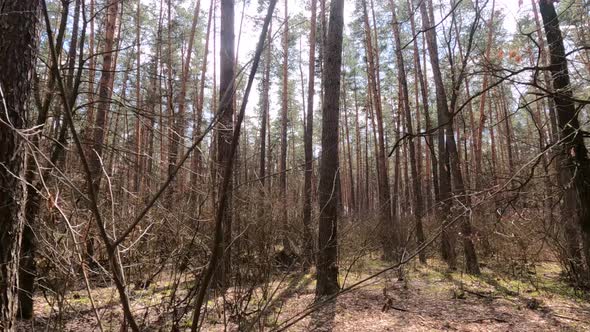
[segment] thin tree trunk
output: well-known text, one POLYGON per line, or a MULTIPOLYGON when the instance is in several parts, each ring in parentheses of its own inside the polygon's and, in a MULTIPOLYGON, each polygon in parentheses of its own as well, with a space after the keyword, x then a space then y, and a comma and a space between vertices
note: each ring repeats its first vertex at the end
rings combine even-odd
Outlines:
POLYGON ((317 19, 317 0, 311 0, 311 10, 309 44, 308 88, 307 101, 307 109, 305 125, 304 138, 305 169, 304 180, 303 216, 304 236, 304 242, 303 246, 304 254, 304 266, 307 267, 313 262, 313 244, 311 228, 312 206, 312 188, 313 166, 313 129, 315 82, 315 59, 317 19))
POLYGON ((136 60, 136 87, 135 85, 136 93, 135 97, 136 99, 136 108, 138 113, 135 120, 135 161, 134 184, 134 191, 140 194, 143 169, 141 154, 142 144, 141 122, 140 119, 142 118, 141 113, 142 106, 141 101, 141 57, 141 1, 137 0, 136 23, 136 45, 137 49, 136 60))
MULTIPOLYGON (((403 110, 405 114, 405 127, 407 134, 411 136, 408 141, 409 149, 409 158, 412 180, 412 189, 414 201, 414 215, 416 226, 416 235, 418 248, 425 242, 425 236, 422 221, 422 217, 424 213, 423 200, 420 179, 418 175, 418 167, 415 145, 413 138, 412 117, 409 102, 409 93, 403 56, 401 46, 399 22, 397 21, 395 5, 393 0, 389 0, 392 8, 394 43, 395 41, 396 62, 399 80, 401 84, 401 89, 400 93, 403 100, 403 110)), ((424 250, 419 253, 419 261, 424 264, 426 263, 426 256, 424 250)))
MULTIPOLYGON (((403 191, 400 190, 401 186, 401 156, 400 152, 401 148, 397 148, 395 152, 395 162, 393 178, 393 185, 392 206, 392 217, 396 223, 400 221, 400 211, 399 207, 401 199, 400 200, 401 195, 399 194, 403 191)), ((400 102, 398 99, 398 114, 394 116, 395 120, 395 140, 399 141, 400 137, 402 117, 400 111, 400 102)))
POLYGON ((89 105, 86 120, 86 131, 90 141, 91 139, 93 122, 94 120, 94 85, 96 73, 95 71, 96 67, 95 46, 95 28, 94 24, 95 14, 94 6, 95 6, 94 0, 90 0, 89 10, 90 24, 89 49, 89 55, 88 88, 88 95, 89 105))
MULTIPOLYGON (((428 91, 423 73, 420 59, 419 50, 417 39, 414 39, 413 43, 414 45, 413 50, 416 81, 419 81, 420 85, 420 94, 424 111, 425 123, 427 135, 425 136, 426 140, 426 144, 429 151, 427 155, 430 160, 430 172, 432 175, 431 179, 435 198, 438 202, 439 198, 439 189, 438 178, 437 159, 434 148, 434 135, 431 133, 432 129, 430 118, 428 91)), ((412 35, 416 35, 415 19, 413 10, 410 14, 410 19, 412 35)), ((430 200, 431 194, 428 189, 427 200, 430 200)), ((408 0, 408 7, 413 8, 410 0, 408 0)))
POLYGON ((346 146, 346 150, 348 158, 348 173, 349 187, 347 191, 350 196, 350 210, 353 214, 357 212, 357 198, 355 197, 354 186, 354 182, 352 156, 352 151, 350 139, 349 123, 348 118, 347 93, 346 77, 343 77, 343 92, 342 90, 343 98, 344 121, 345 129, 345 133, 344 131, 346 146))
MULTIPOLYGON (((212 253, 207 267, 203 274, 197 293, 191 328, 191 332, 196 332, 199 328, 201 309, 211 280, 215 271, 218 267, 219 259, 223 260, 223 245, 225 215, 230 211, 228 204, 230 191, 231 176, 240 134, 241 125, 243 121, 249 95, 263 49, 264 42, 277 0, 271 0, 259 40, 257 46, 246 88, 236 123, 235 130, 232 134, 231 139, 227 162, 225 166, 224 173, 222 177, 223 181, 220 190, 220 199, 218 208, 216 212, 214 241, 212 253)), ((230 110, 233 106, 232 99, 234 96, 230 93, 226 92, 233 92, 233 74, 230 80, 226 81, 225 75, 234 71, 233 62, 234 60, 233 53, 231 57, 222 58, 222 78, 219 84, 226 83, 231 90, 219 89, 225 93, 221 95, 220 110, 230 110)), ((221 6, 223 15, 222 16, 222 22, 227 23, 232 26, 231 30, 222 29, 221 40, 222 45, 221 50, 228 46, 233 47, 233 35, 233 0, 222 0, 221 6)), ((230 122, 232 113, 228 113, 230 122)))
MULTIPOLYGON (((438 58, 438 48, 436 38, 435 31, 431 29, 426 33, 431 64, 433 71, 433 76, 435 83, 437 99, 437 107, 439 115, 439 126, 443 126, 445 133, 444 137, 445 145, 441 150, 446 150, 448 156, 449 166, 453 181, 454 191, 460 200, 465 201, 464 194, 464 187, 453 129, 453 122, 448 108, 447 99, 438 58)), ((461 227, 466 263, 466 269, 469 274, 479 274, 480 272, 472 236, 470 221, 463 216, 461 222, 461 227)), ((432 16, 432 4, 429 0, 429 10, 424 1, 420 5, 425 30, 433 25, 428 12, 432 16)), ((441 198, 443 198, 443 187, 441 184, 441 198)), ((444 168, 444 164, 438 168, 442 171, 444 168)), ((441 178, 450 178, 450 176, 441 176, 441 178)), ((450 191, 445 189, 446 192, 450 195, 450 191)))
POLYGON ((272 55, 272 25, 270 25, 266 44, 265 65, 263 75, 262 110, 260 137, 260 151, 259 172, 259 176, 262 189, 264 193, 266 174, 266 153, 267 131, 270 103, 269 95, 270 85, 270 75, 272 55))
MULTIPOLYGON (((477 135, 475 138, 475 180, 475 186, 476 190, 482 190, 482 176, 477 176, 482 174, 482 163, 483 131, 486 119, 485 114, 486 99, 488 92, 487 92, 489 84, 489 68, 485 71, 483 79, 482 88, 483 93, 481 94, 479 104, 479 115, 480 115, 477 135)), ((492 0, 492 11, 489 23, 488 24, 488 32, 486 46, 485 56, 484 60, 487 64, 491 61, 490 57, 491 49, 493 43, 494 29, 495 0, 492 0)))
POLYGON ((288 64, 289 44, 288 46, 289 35, 288 0, 284 0, 283 49, 282 79, 281 112, 281 133, 280 146, 279 173, 280 200, 282 205, 281 214, 281 226, 282 232, 281 239, 284 250, 289 253, 292 251, 289 241, 288 234, 289 229, 287 201, 287 174, 286 170, 287 152, 288 109, 288 103, 289 99, 288 90, 288 64))
POLYGON ((356 188, 357 205, 358 211, 364 211, 367 207, 366 202, 367 198, 365 195, 361 195, 362 186, 361 175, 362 171, 361 158, 362 151, 361 146, 361 138, 359 118, 359 111, 357 91, 356 73, 353 78, 354 85, 353 90, 354 101, 355 115, 355 142, 356 164, 357 173, 356 188))
POLYGON ((441 206, 440 211, 440 215, 443 220, 443 229, 441 239, 441 249, 442 257, 451 269, 455 269, 457 264, 454 243, 454 237, 452 232, 444 227, 450 218, 451 210, 451 178, 448 154, 445 141, 445 131, 447 127, 444 122, 443 108, 448 108, 440 71, 438 63, 438 54, 435 31, 431 29, 432 25, 426 7, 426 1, 420 1, 420 8, 422 19, 422 28, 426 31, 425 36, 425 40, 428 45, 428 51, 435 81, 438 127, 438 176, 439 195, 438 201, 441 206))
MULTIPOLYGON (((176 168, 178 155, 183 153, 184 147, 184 136, 186 127, 185 112, 187 85, 190 75, 190 67, 196 30, 200 12, 200 0, 198 0, 196 4, 193 16, 186 54, 186 58, 183 62, 180 90, 178 98, 178 110, 176 114, 173 118, 173 130, 171 144, 169 151, 168 170, 169 175, 176 168)), ((180 187, 179 191, 182 192, 183 181, 181 179, 178 183, 180 187)))
MULTIPOLYGON (((175 135, 174 131, 175 127, 174 123, 176 118, 174 110, 174 91, 175 71, 173 65, 173 54, 172 35, 172 29, 173 27, 171 11, 172 13, 172 0, 167 0, 167 31, 166 42, 167 46, 166 65, 166 70, 165 74, 166 80, 166 99, 167 103, 166 108, 166 114, 162 128, 162 132, 166 133, 167 141, 167 145, 161 145, 162 153, 161 157, 162 165, 169 165, 165 169, 165 173, 162 173, 162 177, 165 178, 175 166, 170 164, 170 158, 167 162, 165 157, 170 155, 174 145, 175 135)), ((173 201, 172 195, 168 195, 168 205, 173 201)), ((171 186, 168 191, 172 194, 174 192, 175 186, 171 186)))
POLYGON ((373 50, 371 29, 369 23, 366 0, 363 0, 364 23, 366 52, 367 52, 368 70, 369 87, 372 98, 371 104, 374 108, 377 125, 378 140, 377 145, 377 161, 379 193, 379 208, 380 224, 383 229, 382 233, 382 241, 385 260, 393 260, 395 255, 394 253, 395 249, 399 244, 396 227, 392 220, 391 203, 391 195, 389 185, 387 163, 385 151, 384 128, 381 104, 381 100, 376 75, 377 70, 374 63, 375 56, 373 50))
MULTIPOLYGON (((206 37, 205 35, 205 45, 202 58, 201 70, 197 98, 196 113, 196 117, 193 126, 193 140, 194 140, 201 136, 202 131, 201 124, 203 116, 204 96, 206 76, 208 60, 209 46, 209 42, 211 30, 211 24, 213 13, 214 1, 212 1, 209 8, 206 37)), ((191 182, 194 188, 202 177, 202 153, 201 153, 200 144, 195 150, 193 154, 192 165, 192 177, 191 182)))
MULTIPOLYGON (((110 107, 112 91, 111 90, 114 74, 115 62, 114 58, 117 52, 114 48, 115 44, 115 34, 118 11, 119 1, 115 0, 109 0, 105 28, 105 40, 103 50, 103 58, 101 74, 99 82, 99 87, 98 104, 92 134, 91 149, 88 154, 92 183, 88 183, 88 186, 92 186, 94 192, 99 194, 100 184, 102 177, 102 152, 107 130, 107 120, 110 107)), ((91 266, 95 266, 94 255, 94 241, 92 236, 88 235, 86 241, 87 254, 91 266)))

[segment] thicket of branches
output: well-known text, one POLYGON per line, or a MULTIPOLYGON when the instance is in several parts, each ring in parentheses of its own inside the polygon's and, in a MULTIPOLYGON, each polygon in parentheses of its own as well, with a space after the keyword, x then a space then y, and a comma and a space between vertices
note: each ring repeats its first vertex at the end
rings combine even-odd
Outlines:
POLYGON ((42 295, 56 310, 48 324, 58 328, 67 309, 66 295, 73 290, 87 292, 99 329, 104 321, 94 302, 92 290, 107 285, 117 289, 122 310, 121 323, 135 331, 156 323, 176 329, 190 320, 191 331, 199 330, 207 311, 207 299, 223 296, 225 319, 237 322, 242 330, 255 329, 276 298, 276 281, 299 271, 316 270, 318 303, 279 327, 283 329, 332 298, 363 283, 341 286, 338 276, 370 253, 377 253, 396 270, 416 257, 421 263, 440 258, 451 268, 479 275, 481 262, 519 269, 543 260, 558 260, 568 281, 581 288, 590 286, 590 166, 587 153, 590 62, 590 4, 584 0, 523 0, 515 28, 507 29, 508 14, 496 0, 334 0, 288 1, 72 0, 0 1, 0 234, 1 276, 0 313, 4 329, 13 329, 15 317, 32 318, 34 295, 42 295), (164 282, 170 290, 158 308, 136 306, 130 291, 164 282))

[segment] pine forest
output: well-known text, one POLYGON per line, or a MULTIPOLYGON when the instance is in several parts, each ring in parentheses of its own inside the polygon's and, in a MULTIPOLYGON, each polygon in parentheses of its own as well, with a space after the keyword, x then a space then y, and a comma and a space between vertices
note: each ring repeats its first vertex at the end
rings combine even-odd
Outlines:
POLYGON ((0 330, 12 331, 590 331, 590 59, 590 0, 0 0, 0 330))

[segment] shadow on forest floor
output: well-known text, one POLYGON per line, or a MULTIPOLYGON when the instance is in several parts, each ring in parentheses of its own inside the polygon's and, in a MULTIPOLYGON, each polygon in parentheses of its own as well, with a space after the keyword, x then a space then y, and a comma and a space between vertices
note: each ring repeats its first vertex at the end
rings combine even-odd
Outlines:
MULTIPOLYGON (((519 279, 510 274, 485 267, 481 276, 470 276, 457 271, 448 271, 442 262, 431 260, 427 266, 412 263, 405 268, 405 278, 398 278, 397 272, 392 271, 370 281, 353 291, 343 295, 289 327, 286 331, 376 331, 525 331, 590 331, 590 304, 587 297, 573 289, 559 279, 559 268, 553 263, 539 263, 535 274, 519 279)), ((281 329, 282 323, 296 317, 314 303, 315 280, 312 273, 297 273, 280 277, 271 285, 272 299, 245 321, 219 319, 223 316, 224 300, 213 299, 208 302, 208 313, 202 331, 273 331, 281 329)), ((130 297, 137 317, 145 317, 147 326, 154 330, 158 330, 158 307, 170 294, 170 281, 162 281, 151 286, 148 290, 133 292, 130 297)), ((67 295, 63 318, 63 331, 94 331, 97 327, 87 296, 78 292, 67 295)), ((121 314, 115 288, 101 288, 92 291, 107 330, 119 330, 121 314)), ((56 323, 56 314, 41 296, 37 296, 35 305, 36 319, 20 326, 20 331, 44 330, 47 325, 56 323)), ((355 271, 351 271, 347 284, 357 281, 385 267, 385 263, 377 259, 368 260, 355 271)), ((181 331, 191 325, 186 321, 181 326, 181 331)), ((184 292, 191 283, 182 285, 184 292)), ((165 326, 161 331, 169 331, 165 326)))
MULTIPOLYGON (((567 290, 567 286, 560 281, 552 263, 540 268, 536 282, 522 281, 486 268, 482 276, 474 277, 454 271, 447 271, 440 262, 431 260, 429 266, 414 265, 408 268, 404 279, 398 279, 395 272, 373 281, 354 291, 339 297, 330 307, 324 307, 287 330, 292 331, 447 331, 452 330, 469 331, 590 331, 590 306, 588 302, 567 290)), ((313 302, 313 289, 309 288, 307 295, 289 301, 282 316, 283 321, 301 312, 313 302)), ((381 262, 371 262, 364 267, 372 266, 376 272, 386 266, 381 262)), ((357 278, 367 277, 368 273, 361 274, 357 278)))

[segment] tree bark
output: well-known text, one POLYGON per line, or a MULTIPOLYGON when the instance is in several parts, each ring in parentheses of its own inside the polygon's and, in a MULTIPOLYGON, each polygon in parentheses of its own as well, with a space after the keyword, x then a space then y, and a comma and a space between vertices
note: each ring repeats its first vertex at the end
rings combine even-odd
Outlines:
POLYGON ((138 114, 136 115, 134 127, 135 137, 135 155, 134 190, 136 193, 140 193, 142 180, 143 168, 141 153, 142 147, 142 128, 140 119, 142 106, 141 101, 141 26, 141 0, 137 0, 136 19, 136 46, 137 50, 136 61, 136 83, 135 90, 136 106, 138 114))
POLYGON ((444 122, 443 107, 448 113, 448 108, 438 61, 438 52, 435 32, 432 28, 425 1, 419 2, 422 19, 422 28, 425 32, 425 39, 428 46, 428 51, 435 81, 436 99, 438 126, 438 172, 438 180, 439 192, 438 203, 441 205, 440 210, 440 215, 443 219, 443 229, 441 239, 441 252, 443 258, 451 269, 456 268, 456 257, 454 245, 454 237, 450 231, 445 226, 451 211, 451 180, 449 160, 445 140, 445 128, 447 127, 444 122))
MULTIPOLYGON (((202 130, 201 125, 203 116, 204 96, 205 86, 209 48, 209 41, 211 29, 211 25, 214 2, 211 2, 208 15, 207 30, 205 38, 205 44, 202 61, 198 92, 197 95, 196 115, 195 122, 193 125, 193 140, 198 139, 201 135, 202 130)), ((202 175, 202 152, 201 154, 200 143, 193 153, 192 166, 192 175, 191 182, 193 186, 196 186, 202 175)))
MULTIPOLYGON (((116 24, 119 5, 119 1, 115 0, 109 0, 107 7, 107 13, 105 21, 105 40, 103 50, 103 58, 101 74, 99 82, 99 88, 98 105, 96 111, 90 144, 88 154, 88 159, 92 182, 87 185, 92 187, 94 191, 98 196, 102 177, 102 152, 107 130, 107 119, 111 101, 111 89, 115 62, 113 58, 116 53, 114 49, 116 24)), ((90 266, 95 266, 94 255, 94 240, 90 232, 86 237, 86 244, 87 256, 90 266)))
POLYGON ((398 236, 396 228, 392 219, 391 200, 391 195, 389 185, 387 161, 385 151, 384 127, 383 120, 380 94, 376 76, 377 70, 375 66, 375 57, 372 42, 372 37, 366 4, 366 0, 362 0, 364 20, 365 39, 368 67, 368 77, 370 93, 372 97, 371 103, 374 108, 377 125, 378 142, 377 142, 377 166, 379 193, 379 218, 382 229, 382 242, 385 260, 393 260, 395 255, 395 249, 398 244, 398 236))
POLYGON ((266 153, 267 131, 270 103, 269 95, 270 85, 270 75, 272 55, 272 39, 271 26, 269 26, 269 32, 268 34, 265 58, 265 66, 263 74, 262 109, 260 136, 260 149, 259 172, 260 183, 263 193, 266 182, 266 153))
POLYGON ((313 166, 313 127, 315 84, 315 59, 317 19, 317 0, 311 0, 311 10, 309 44, 308 88, 307 101, 307 109, 305 125, 304 138, 305 169, 304 180, 303 216, 304 236, 304 264, 307 268, 313 261, 313 247, 311 227, 312 207, 312 188, 313 166))
POLYGON ((345 140, 344 140, 346 148, 346 156, 349 158, 345 158, 348 162, 348 167, 347 171, 348 175, 348 188, 347 192, 350 200, 349 211, 354 214, 354 213, 358 212, 357 205, 357 199, 355 196, 354 187, 354 183, 352 155, 352 151, 350 139, 349 121, 348 116, 347 93, 347 87, 346 76, 342 77, 343 83, 342 82, 343 87, 342 91, 343 97, 344 122, 345 128, 344 134, 345 140))
MULTIPOLYGON (((427 156, 430 161, 430 169, 429 173, 433 174, 431 178, 434 197, 438 202, 439 196, 439 192, 437 160, 434 145, 434 136, 431 132, 432 128, 430 117, 428 94, 428 91, 424 76, 422 69, 422 65, 420 59, 418 40, 414 38, 413 45, 414 52, 413 50, 415 69, 415 78, 420 84, 420 93, 425 121, 425 127, 427 134, 425 138, 428 151, 427 156)), ((412 10, 410 13, 410 19, 412 35, 416 35, 415 18, 415 14, 412 10)), ((426 196, 428 201, 432 198, 432 194, 429 189, 426 196)), ((407 1, 409 8, 413 8, 410 0, 407 1)))
POLYGON ((341 66, 342 58, 343 19, 344 0, 332 0, 330 4, 330 15, 324 63, 324 75, 322 83, 324 87, 324 96, 322 108, 322 152, 320 166, 319 201, 320 209, 317 272, 316 298, 332 295, 339 291, 338 276, 338 264, 337 260, 338 252, 337 230, 338 218, 338 192, 334 192, 337 188, 335 182, 338 178, 339 161, 338 150, 338 139, 341 66))
POLYGON ((284 16, 283 39, 282 87, 281 104, 281 129, 280 148, 279 171, 279 187, 280 199, 282 207, 281 212, 281 240, 285 251, 289 253, 292 251, 289 241, 288 232, 289 227, 287 201, 287 175, 286 171, 287 153, 287 141, 288 119, 288 105, 289 97, 288 92, 289 88, 288 83, 288 73, 289 35, 288 0, 284 0, 284 16))
MULTIPOLYGON (((222 183, 227 180, 224 177, 231 158, 232 138, 234 127, 233 117, 234 111, 233 106, 233 102, 235 90, 235 67, 234 63, 235 59, 234 50, 235 39, 234 30, 234 0, 221 0, 220 47, 220 56, 219 108, 218 112, 219 120, 217 132, 217 151, 216 160, 218 172, 221 176, 219 180, 222 183)), ((231 266, 231 252, 229 244, 231 240, 232 229, 231 194, 227 198, 221 197, 226 194, 220 190, 218 194, 218 203, 223 199, 227 201, 226 206, 227 212, 223 214, 223 234, 219 249, 222 254, 222 262, 218 268, 216 278, 217 287, 224 288, 228 286, 228 276, 231 266)), ((231 193, 232 183, 230 174, 230 179, 227 179, 229 188, 228 193, 231 193)))
MULTIPOLYGON (((412 189, 414 201, 414 215, 416 226, 416 235, 418 248, 425 242, 425 236, 422 221, 422 216, 424 213, 423 200, 420 180, 418 174, 418 168, 416 152, 415 143, 413 139, 412 117, 409 102, 409 93, 401 44, 399 23, 396 16, 396 11, 394 1, 390 0, 393 20, 393 31, 395 46, 396 60, 396 64, 398 68, 398 74, 401 84, 401 95, 403 99, 403 109, 405 116, 406 134, 411 135, 408 141, 409 149, 409 158, 412 180, 412 189)), ((419 253, 419 261, 424 264, 426 263, 426 256, 424 250, 419 253)))
POLYGON ((25 203, 27 199, 27 191, 25 182, 20 180, 24 175, 26 159, 23 139, 17 131, 24 128, 27 103, 30 93, 35 60, 37 14, 39 4, 37 0, 26 1, 0 1, 0 86, 3 103, 0 107, 0 143, 0 164, 6 169, 0 172, 0 324, 5 331, 13 331, 18 305, 19 273, 21 253, 21 243, 25 221, 25 203))
MULTIPOLYGON (((559 157, 560 184, 564 188, 565 193, 562 211, 562 218, 566 221, 574 219, 582 230, 583 244, 586 255, 587 265, 590 267, 590 229, 590 166, 587 149, 585 145, 578 118, 578 110, 572 98, 573 94, 570 82, 567 60, 557 14, 552 0, 541 0, 539 6, 550 53, 550 68, 553 84, 553 99, 555 103, 557 119, 561 134, 561 143, 562 153, 559 157)), ((582 276, 584 282, 588 282, 590 278, 590 272, 584 271, 585 275, 582 276)))
MULTIPOLYGON (((531 0, 532 7, 536 26, 537 30, 537 35, 539 46, 539 50, 541 65, 546 66, 548 65, 547 53, 547 49, 545 43, 545 39, 543 35, 541 19, 539 18, 538 7, 538 0, 531 0)), ((555 103, 553 98, 548 98, 549 117, 550 123, 550 136, 553 142, 557 142, 559 134, 558 130, 557 119, 555 109, 555 103)), ((553 90, 552 85, 550 74, 548 71, 542 71, 543 80, 545 84, 545 88, 552 93, 553 90)))
MULTIPOLYGON (((477 135, 475 138, 475 190, 481 190, 483 185, 482 182, 482 161, 483 131, 486 118, 485 113, 486 99, 488 92, 487 92, 489 84, 489 72, 485 71, 483 79, 482 88, 483 93, 480 97, 479 106, 479 115, 480 115, 477 135)), ((490 58, 491 48, 493 42, 494 30, 494 26, 493 24, 494 20, 495 0, 492 0, 492 12, 488 26, 488 33, 484 60, 488 65, 491 64, 490 58)), ((487 69, 491 71, 491 68, 487 69)))
MULTIPOLYGON (((169 176, 176 167, 179 151, 179 149, 181 154, 184 146, 184 134, 186 125, 185 120, 185 110, 187 89, 187 85, 190 74, 190 65, 193 51, 193 47, 198 20, 200 12, 200 1, 197 1, 194 11, 186 53, 186 58, 183 62, 180 89, 178 100, 178 110, 172 118, 173 120, 173 130, 171 140, 171 145, 169 149, 168 172, 169 176)), ((172 108, 170 111, 174 112, 172 108)))
MULTIPOLYGON (((222 177, 223 181, 220 188, 220 198, 219 205, 216 212, 215 223, 214 245, 209 263, 203 274, 197 293, 195 307, 190 331, 194 332, 199 329, 200 315, 200 311, 207 291, 214 272, 217 268, 220 257, 223 261, 224 248, 220 245, 223 243, 224 231, 223 229, 224 215, 230 211, 227 204, 229 200, 231 176, 240 135, 240 131, 246 109, 248 98, 259 63, 263 48, 264 42, 277 0, 271 0, 256 50, 247 84, 238 116, 235 127, 235 131, 231 134, 230 149, 227 155, 228 159, 224 169, 224 173, 222 177)), ((222 0, 222 13, 226 13, 226 19, 222 14, 222 22, 230 23, 233 27, 233 0, 222 0), (224 21, 229 18, 231 22, 224 21)), ((232 46, 233 50, 233 43, 229 43, 227 39, 233 42, 233 29, 223 31, 222 36, 222 45, 221 50, 228 46, 232 46)), ((230 110, 233 105, 232 101, 233 95, 225 93, 221 98, 220 109, 230 110)), ((222 58, 222 69, 227 70, 226 74, 234 71, 234 65, 227 67, 228 64, 232 64, 234 57, 222 58)), ((227 83, 230 89, 225 91, 233 92, 233 77, 225 82, 226 76, 219 83, 227 83)), ((231 122, 231 117, 232 113, 229 113, 231 122)), ((224 70, 221 71, 223 76, 224 70)))
MULTIPOLYGON (((433 23, 430 19, 432 15, 432 4, 430 0, 428 10, 424 0, 420 5, 424 28, 429 29, 426 34, 433 75, 436 91, 437 107, 439 124, 445 133, 439 133, 439 152, 447 155, 445 156, 440 156, 439 169, 441 173, 447 173, 444 171, 448 170, 450 174, 446 175, 441 175, 441 180, 445 180, 452 178, 454 187, 453 191, 463 203, 465 202, 464 193, 464 188, 455 138, 453 128, 453 120, 447 102, 447 98, 440 68, 438 56, 438 49, 435 30, 431 28, 433 23), (448 157, 448 165, 444 164, 448 157), (442 143, 444 139, 444 148, 442 143)), ((470 221, 466 217, 462 217, 461 223, 462 239, 466 261, 466 269, 469 274, 480 274, 479 266, 473 240, 470 221)), ((451 195, 450 185, 445 189, 441 181, 440 189, 441 193, 441 199, 444 203, 451 195)), ((453 258, 452 249, 445 254, 451 254, 447 259, 450 267, 453 267, 452 261, 448 258, 453 258)), ((446 240, 443 237, 443 246, 446 240)))

